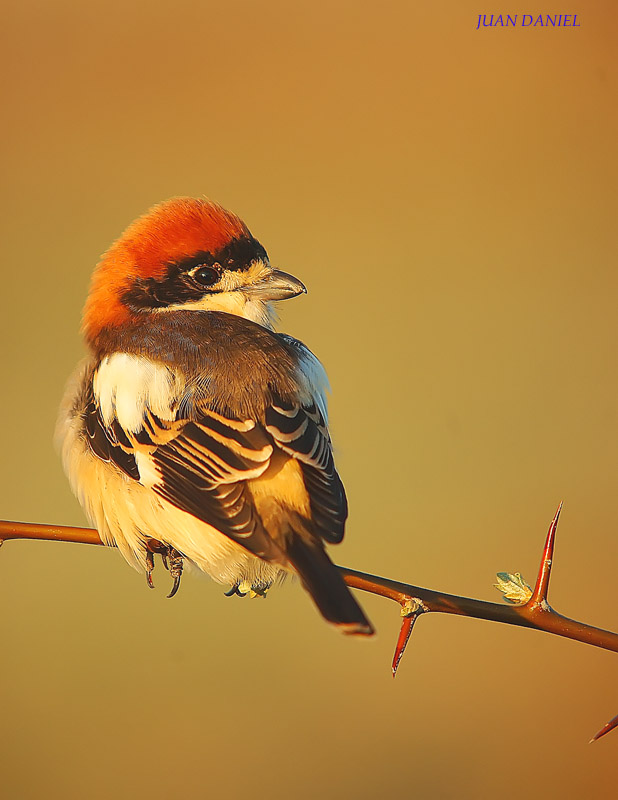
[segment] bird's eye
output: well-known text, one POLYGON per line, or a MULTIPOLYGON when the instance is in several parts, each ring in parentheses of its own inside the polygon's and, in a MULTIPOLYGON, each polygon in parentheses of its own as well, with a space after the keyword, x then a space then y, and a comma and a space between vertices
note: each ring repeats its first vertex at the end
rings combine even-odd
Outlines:
POLYGON ((210 286, 215 284, 219 279, 219 273, 217 269, 207 266, 201 266, 193 273, 193 277, 196 282, 203 286, 210 286))

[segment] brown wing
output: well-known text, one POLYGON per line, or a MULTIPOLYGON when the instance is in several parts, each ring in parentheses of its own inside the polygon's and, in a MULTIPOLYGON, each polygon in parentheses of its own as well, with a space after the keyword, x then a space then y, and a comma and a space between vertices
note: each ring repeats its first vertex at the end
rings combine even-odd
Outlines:
POLYGON ((210 410, 201 410, 194 420, 180 419, 170 422, 162 420, 146 409, 142 428, 134 433, 125 431, 115 418, 106 425, 94 399, 90 397, 86 407, 85 426, 90 446, 96 456, 115 465, 132 479, 144 483, 139 469, 146 459, 150 476, 153 468, 158 480, 148 484, 159 495, 177 507, 206 522, 256 555, 267 560, 284 561, 282 553, 263 528, 246 487, 246 481, 259 476, 267 469, 273 450, 272 445, 264 431, 252 421, 227 419, 210 410))
POLYGON ((342 541, 347 514, 347 504, 344 489, 334 466, 331 443, 323 416, 315 403, 300 405, 278 400, 266 408, 263 427, 250 420, 229 419, 205 407, 193 413, 190 419, 181 417, 169 423, 145 408, 141 428, 135 432, 125 431, 115 417, 105 423, 91 391, 86 403, 85 426, 91 449, 100 459, 113 463, 131 479, 141 482, 140 466, 146 459, 159 477, 151 489, 174 505, 208 523, 262 558, 280 560, 282 554, 263 529, 245 482, 259 476, 267 469, 274 444, 300 463, 310 500, 311 513, 316 534, 327 542, 336 543, 342 541))

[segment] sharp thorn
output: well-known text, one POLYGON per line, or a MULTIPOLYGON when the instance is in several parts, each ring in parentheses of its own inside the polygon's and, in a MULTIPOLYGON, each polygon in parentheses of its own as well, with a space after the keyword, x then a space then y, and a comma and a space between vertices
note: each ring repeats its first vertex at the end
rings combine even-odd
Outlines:
POLYGON ((420 613, 419 611, 403 618, 400 631, 396 645, 392 663, 392 672, 393 678, 395 678, 402 658, 405 652, 415 622, 420 613))
POLYGON ((617 715, 607 723, 590 739, 589 743, 592 743, 598 740, 613 730, 618 727, 618 715, 617 715))
POLYGON ((533 593, 527 604, 529 606, 539 606, 547 602, 547 598, 553 562, 556 532, 559 519, 563 504, 561 501, 550 525, 545 542, 542 559, 540 565, 536 583, 533 593))

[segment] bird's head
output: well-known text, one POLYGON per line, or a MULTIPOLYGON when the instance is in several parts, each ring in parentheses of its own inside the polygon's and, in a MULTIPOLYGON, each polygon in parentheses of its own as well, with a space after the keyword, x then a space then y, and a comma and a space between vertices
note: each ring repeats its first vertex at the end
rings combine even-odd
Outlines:
POLYGON ((304 285, 290 274, 271 268, 266 252, 239 217, 210 201, 191 198, 176 198, 159 204, 132 223, 104 255, 95 271, 84 311, 83 328, 87 340, 92 343, 103 330, 121 326, 139 319, 140 315, 181 310, 213 310, 236 314, 269 327, 273 322, 270 302, 296 296, 306 291, 304 285))

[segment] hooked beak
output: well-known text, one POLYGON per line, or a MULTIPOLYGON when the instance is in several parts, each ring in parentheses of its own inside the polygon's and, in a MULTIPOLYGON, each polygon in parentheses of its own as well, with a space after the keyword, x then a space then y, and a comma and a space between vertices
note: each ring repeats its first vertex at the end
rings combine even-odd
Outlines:
POLYGON ((243 288, 244 293, 263 301, 272 301, 281 300, 297 296, 307 292, 306 288, 303 283, 293 276, 280 270, 274 269, 268 277, 261 281, 252 285, 243 288))

